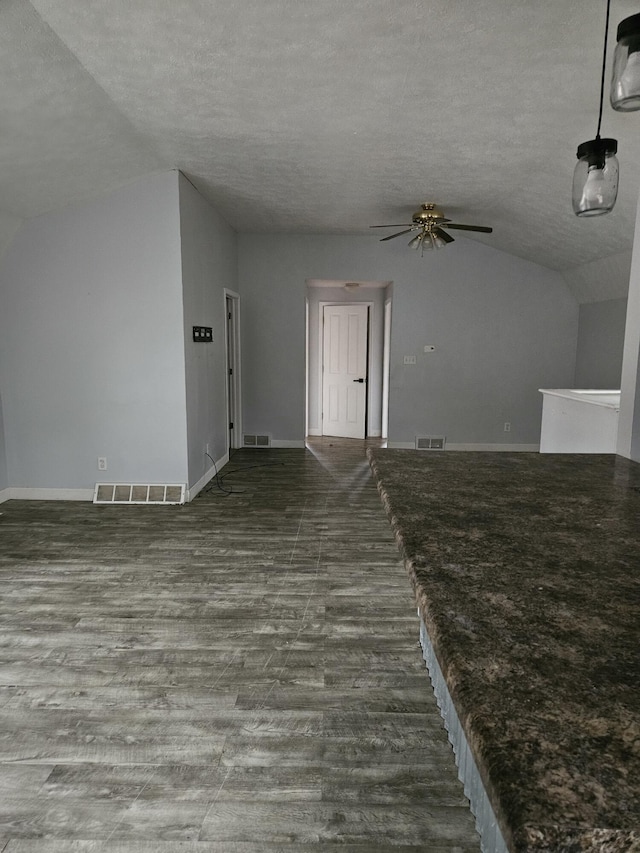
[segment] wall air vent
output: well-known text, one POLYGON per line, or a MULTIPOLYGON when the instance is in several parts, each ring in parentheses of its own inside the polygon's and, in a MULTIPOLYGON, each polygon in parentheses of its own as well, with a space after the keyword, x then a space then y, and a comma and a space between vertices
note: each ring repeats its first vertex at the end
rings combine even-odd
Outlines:
POLYGON ((270 447, 271 443, 270 435, 262 435, 244 434, 243 439, 243 446, 248 447, 259 447, 261 448, 270 447))
POLYGON ((445 449, 445 436, 416 436, 415 441, 415 450, 439 450, 441 451, 445 449))
POLYGON ((185 484, 113 484, 97 483, 95 487, 93 504, 107 504, 168 505, 183 504, 185 500, 185 484))

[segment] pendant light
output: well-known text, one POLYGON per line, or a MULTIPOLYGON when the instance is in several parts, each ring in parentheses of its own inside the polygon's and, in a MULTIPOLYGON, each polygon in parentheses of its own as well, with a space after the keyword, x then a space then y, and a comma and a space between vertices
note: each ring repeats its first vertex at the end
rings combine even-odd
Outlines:
POLYGON ((578 163, 576 165, 573 178, 573 208, 576 216, 593 216, 608 213, 614 207, 617 195, 619 170, 617 158, 617 140, 608 138, 602 139, 600 135, 602 116, 606 62, 607 40, 609 24, 610 0, 607 0, 606 17, 600 92, 598 127, 595 139, 582 143, 577 150, 578 163))
POLYGON ((625 19, 619 24, 617 32, 617 43, 614 54, 614 63, 610 94, 611 105, 614 110, 626 112, 640 109, 640 14, 635 14, 625 19))

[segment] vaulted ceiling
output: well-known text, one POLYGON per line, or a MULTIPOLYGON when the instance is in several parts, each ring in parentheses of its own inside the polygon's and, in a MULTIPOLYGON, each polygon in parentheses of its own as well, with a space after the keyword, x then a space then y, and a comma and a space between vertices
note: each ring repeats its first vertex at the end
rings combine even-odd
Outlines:
MULTIPOLYGON (((586 220, 576 218, 571 209, 571 182, 577 145, 596 134, 605 0, 252 0, 5 0, 0 5, 0 243, 9 237, 17 221, 85 199, 157 171, 179 167, 238 231, 382 235, 369 231, 369 224, 403 222, 422 201, 435 201, 455 220, 493 226, 494 234, 468 237, 563 272, 570 286, 583 300, 619 296, 628 270, 640 176, 640 113, 617 114, 605 103, 602 134, 618 138, 621 181, 618 203, 611 214, 586 220)), ((639 10, 631 0, 613 0, 609 43, 612 52, 617 22, 639 10)))

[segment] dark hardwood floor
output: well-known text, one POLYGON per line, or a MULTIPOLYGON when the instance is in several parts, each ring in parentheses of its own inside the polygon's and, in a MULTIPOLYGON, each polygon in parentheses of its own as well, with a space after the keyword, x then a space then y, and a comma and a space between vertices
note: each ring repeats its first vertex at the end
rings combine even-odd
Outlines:
POLYGON ((316 438, 310 450, 240 451, 230 461, 220 490, 215 486, 185 507, 109 507, 82 503, 8 502, 0 506, 0 849, 9 853, 320 853, 427 853, 479 853, 479 844, 419 650, 417 617, 411 589, 369 471, 363 442, 316 438))

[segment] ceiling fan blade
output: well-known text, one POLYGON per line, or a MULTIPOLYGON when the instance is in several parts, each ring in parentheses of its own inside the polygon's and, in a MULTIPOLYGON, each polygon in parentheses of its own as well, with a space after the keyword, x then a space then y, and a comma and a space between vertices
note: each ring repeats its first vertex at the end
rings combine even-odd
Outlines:
MULTIPOLYGON (((401 236, 414 230, 414 228, 408 228, 405 230, 397 233, 386 237, 385 238, 381 238, 380 242, 386 241, 392 239, 396 237, 401 236)), ((370 227, 374 227, 376 226, 372 226, 370 227)))
POLYGON ((412 225, 412 223, 399 223, 401 224, 379 225, 374 225, 368 226, 371 228, 380 228, 401 227, 406 227, 412 225))
POLYGON ((449 223, 445 226, 449 229, 456 229, 463 230, 480 232, 485 233, 492 233, 493 229, 490 227, 470 225, 451 223, 449 223))
POLYGON ((437 227, 433 229, 434 235, 442 239, 445 243, 449 243, 454 242, 454 238, 450 235, 445 232, 441 227, 437 227))

